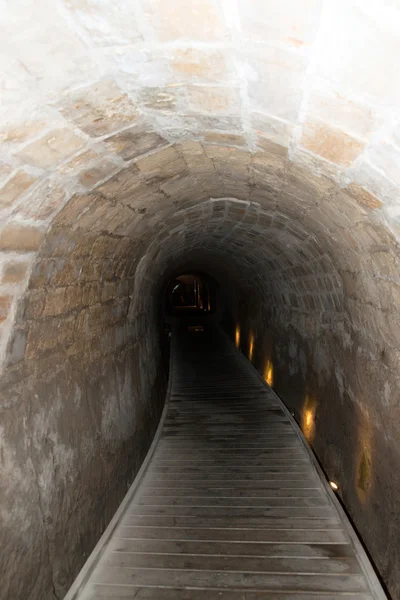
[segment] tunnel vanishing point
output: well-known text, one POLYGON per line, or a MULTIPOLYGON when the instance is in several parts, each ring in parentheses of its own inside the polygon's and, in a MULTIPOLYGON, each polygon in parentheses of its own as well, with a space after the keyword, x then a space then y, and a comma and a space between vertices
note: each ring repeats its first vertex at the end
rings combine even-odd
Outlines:
POLYGON ((1 388, 0 449, 0 600, 52 600, 63 598, 131 485, 156 432, 166 395, 165 340, 165 294, 169 283, 186 272, 215 281, 216 312, 229 335, 293 413, 328 477, 339 484, 339 495, 392 598, 400 599, 400 281, 399 268, 400 112, 400 3, 396 0, 113 0, 1 0, 0 256, 1 388))

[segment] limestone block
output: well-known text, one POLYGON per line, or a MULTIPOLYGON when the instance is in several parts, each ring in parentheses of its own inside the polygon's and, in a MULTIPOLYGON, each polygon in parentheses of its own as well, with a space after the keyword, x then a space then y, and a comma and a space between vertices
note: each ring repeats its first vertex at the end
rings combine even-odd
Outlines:
POLYGON ((11 125, 7 128, 8 129, 4 128, 4 132, 0 133, 0 141, 10 143, 17 144, 22 143, 27 141, 33 137, 37 137, 39 133, 47 128, 46 121, 34 121, 26 121, 20 124, 15 124, 11 125))
POLYGON ((182 120, 182 129, 197 132, 200 136, 203 131, 210 131, 214 130, 232 132, 242 132, 242 124, 240 115, 232 116, 234 115, 225 115, 221 113, 217 116, 208 115, 201 113, 195 115, 194 114, 186 115, 182 120))
POLYGON ((108 150, 119 155, 125 160, 130 160, 141 155, 159 148, 166 145, 167 142, 158 134, 151 130, 150 126, 140 125, 125 130, 104 140, 108 150))
POLYGON ((65 311, 67 312, 72 311, 79 310, 83 307, 82 301, 83 291, 83 287, 79 285, 71 285, 65 288, 65 296, 64 300, 65 304, 65 311))
POLYGON ((50 180, 46 180, 33 190, 25 200, 17 209, 19 214, 26 218, 38 220, 46 220, 58 210, 62 206, 66 199, 66 193, 64 189, 50 180))
POLYGON ((61 212, 57 215, 53 221, 53 225, 69 226, 74 224, 81 215, 88 211, 91 205, 99 199, 99 194, 94 193, 90 194, 77 194, 73 195, 61 212))
POLYGON ((166 2, 163 0, 143 0, 144 8, 153 27, 160 41, 168 41, 184 39, 199 41, 209 41, 221 39, 225 33, 222 16, 215 3, 210 0, 170 0, 166 2))
POLYGON ((7 318, 11 308, 12 300, 13 300, 12 296, 1 294, 0 297, 0 323, 4 322, 7 318))
POLYGON ((198 80, 202 82, 210 82, 221 83, 229 77, 229 72, 224 52, 218 50, 210 51, 188 47, 175 49, 168 55, 170 62, 172 71, 180 78, 198 80))
POLYGON ((215 143, 219 145, 245 146, 247 143, 246 139, 241 135, 224 133, 212 132, 206 132, 203 134, 203 138, 206 143, 215 143))
POLYGON ((179 175, 168 180, 161 185, 161 189, 175 202, 187 198, 187 199, 198 198, 203 198, 204 192, 196 179, 193 175, 179 176, 179 175))
POLYGON ((255 109, 259 112, 265 112, 275 117, 291 122, 296 121, 302 98, 303 91, 303 81, 306 65, 305 59, 300 55, 287 51, 283 48, 276 48, 264 45, 262 54, 255 51, 247 52, 242 58, 242 68, 243 76, 246 77, 249 97, 255 109))
POLYGON ((376 110, 371 105, 347 98, 344 94, 334 91, 326 86, 319 88, 315 86, 310 95, 308 102, 307 110, 312 120, 316 118, 329 123, 357 137, 368 138, 383 123, 383 119, 376 110))
POLYGON ((24 224, 14 221, 9 221, 3 229, 0 235, 0 250, 7 251, 23 252, 36 251, 39 249, 44 233, 43 229, 33 226, 24 224))
POLYGON ((278 2, 271 0, 257 0, 250 2, 243 0, 239 0, 239 8, 243 34, 250 39, 263 41, 267 40, 271 43, 276 42, 296 48, 311 44, 315 37, 319 23, 319 19, 322 2, 318 0, 304 0, 300 3, 295 0, 285 0, 278 2))
POLYGON ((17 170, 12 176, 3 186, 0 190, 0 207, 7 207, 13 204, 36 180, 34 177, 22 170, 17 170))
POLYGON ((373 166, 384 172, 385 176, 393 181, 398 186, 400 186, 400 174, 399 169, 400 153, 400 149, 388 142, 383 141, 373 145, 368 150, 368 160, 371 162, 373 166))
POLYGON ((351 165, 362 152, 364 148, 364 143, 354 138, 342 130, 331 126, 321 121, 315 121, 309 120, 304 126, 300 142, 302 146, 311 152, 320 156, 336 164, 347 166, 351 165))
POLYGON ((59 109, 65 118, 71 120, 86 133, 93 137, 106 135, 128 126, 135 122, 137 118, 137 112, 130 99, 117 85, 112 79, 103 79, 95 84, 65 96, 59 105, 59 109))
POLYGON ((127 231, 129 231, 134 223, 138 220, 138 215, 130 208, 122 205, 118 205, 117 213, 111 221, 107 225, 107 230, 116 235, 126 235, 127 231))
POLYGON ((101 0, 65 0, 65 3, 79 23, 85 30, 96 45, 103 46, 117 46, 136 43, 142 41, 142 36, 138 30, 137 23, 137 17, 135 13, 134 6, 130 0, 120 0, 114 3, 105 3, 101 0))
POLYGON ((105 158, 104 158, 91 165, 91 166, 83 170, 79 174, 78 179, 81 185, 86 188, 89 189, 93 188, 95 185, 111 176, 114 172, 118 170, 120 167, 110 160, 105 158))
POLYGON ((177 175, 186 171, 186 165, 174 147, 170 146, 153 153, 137 160, 136 164, 142 174, 148 177, 156 177, 161 179, 170 177, 177 175))
POLYGON ((111 203, 105 198, 99 195, 93 203, 76 219, 72 225, 73 229, 89 229, 94 230, 102 227, 105 228, 107 222, 112 216, 115 210, 111 203))
POLYGON ((340 0, 326 6, 320 36, 323 41, 316 57, 316 71, 318 75, 337 85, 339 89, 347 89, 364 98, 371 98, 374 103, 383 103, 396 105, 400 99, 400 81, 397 64, 391 58, 400 54, 399 15, 390 9, 390 3, 376 3, 372 10, 360 4, 340 0))
POLYGON ((99 158, 99 154, 92 149, 88 149, 75 156, 71 159, 60 165, 57 170, 59 174, 72 174, 76 175, 81 169, 87 167, 87 165, 99 158))
POLYGON ((61 287, 59 288, 48 288, 47 290, 45 304, 43 313, 43 317, 54 316, 61 314, 65 311, 65 296, 66 288, 61 287))
POLYGON ((102 292, 101 285, 99 281, 95 281, 91 282, 83 284, 82 295, 82 306, 86 306, 98 303, 101 301, 101 296, 102 292))
POLYGON ((347 187, 343 190, 348 193, 358 204, 365 208, 371 209, 375 209, 380 208, 384 204, 378 198, 359 185, 353 183, 347 187))
MULTIPOLYGON (((0 28, 0 39, 1 53, 5 55, 11 68, 7 74, 8 83, 5 98, 19 102, 23 102, 32 110, 32 100, 36 101, 40 107, 43 103, 43 98, 52 98, 67 87, 95 76, 96 66, 91 59, 85 44, 75 30, 66 21, 60 9, 50 0, 41 0, 40 8, 41 18, 38 28, 38 5, 32 1, 25 2, 23 10, 16 4, 8 5, 5 10, 0 28)), ((30 114, 27 110, 25 117, 30 114)))
POLYGON ((139 93, 139 98, 140 102, 144 107, 161 111, 174 111, 176 107, 176 95, 173 89, 166 87, 148 87, 144 86, 139 93))
POLYGON ((259 112, 254 112, 251 116, 251 121, 252 127, 258 135, 258 145, 262 146, 265 138, 269 139, 278 144, 284 147, 288 147, 293 131, 293 125, 286 121, 274 118, 259 112))
POLYGON ((192 86, 186 87, 186 98, 188 110, 193 112, 217 114, 232 115, 238 114, 240 110, 240 95, 238 90, 228 87, 198 86, 192 86))
POLYGON ((84 139, 79 137, 68 129, 56 129, 39 139, 26 146, 16 154, 23 161, 28 164, 36 167, 45 169, 53 166, 79 151, 84 147, 86 143, 84 139))
POLYGON ((9 177, 12 174, 13 170, 12 166, 0 160, 0 184, 3 184, 9 177))
POLYGON ((19 284, 25 279, 30 262, 26 261, 20 261, 10 260, 3 265, 0 282, 3 284, 19 284))

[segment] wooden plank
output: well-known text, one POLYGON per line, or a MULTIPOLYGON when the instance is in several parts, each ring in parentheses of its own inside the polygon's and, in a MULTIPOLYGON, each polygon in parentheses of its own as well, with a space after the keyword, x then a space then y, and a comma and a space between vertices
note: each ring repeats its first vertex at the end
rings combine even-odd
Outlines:
POLYGON ((161 505, 149 505, 135 504, 128 510, 128 515, 141 516, 192 518, 229 519, 233 525, 236 523, 241 523, 243 519, 259 519, 269 518, 298 520, 305 519, 315 519, 319 520, 328 519, 337 519, 335 512, 331 506, 315 507, 260 507, 248 506, 242 507, 228 506, 216 506, 211 503, 207 506, 161 505))
POLYGON ((336 544, 348 543, 347 536, 340 526, 316 529, 306 528, 277 528, 273 529, 261 528, 246 529, 242 528, 205 527, 197 526, 187 527, 161 526, 152 521, 152 525, 121 525, 115 534, 115 538, 128 539, 132 538, 151 539, 175 540, 210 541, 246 542, 269 543, 329 543, 336 544))
POLYGON ((325 558, 341 559, 354 557, 353 547, 349 544, 334 544, 324 543, 318 544, 290 543, 280 544, 276 543, 248 542, 240 541, 230 542, 205 540, 201 541, 173 540, 119 539, 113 539, 108 546, 110 550, 116 552, 154 553, 177 554, 239 556, 258 556, 279 557, 316 558, 320 559, 325 558))
POLYGON ((340 525, 340 521, 337 516, 323 519, 313 518, 297 518, 284 517, 280 518, 272 517, 266 517, 252 518, 245 516, 233 523, 232 519, 228 517, 192 516, 169 516, 152 514, 147 516, 143 515, 131 515, 127 514, 124 518, 123 525, 140 526, 151 525, 161 527, 205 527, 233 529, 235 528, 246 529, 256 528, 273 529, 335 529, 340 525))
POLYGON ((318 592, 295 592, 297 593, 262 590, 264 591, 247 591, 232 590, 226 591, 218 589, 214 590, 209 588, 206 590, 174 588, 175 587, 168 588, 132 586, 112 585, 94 585, 89 594, 85 600, 206 600, 307 600, 311 598, 315 600, 372 600, 372 595, 365 593, 329 593, 317 591, 318 592))
POLYGON ((239 556, 221 556, 177 554, 117 552, 109 551, 104 559, 104 565, 114 567, 133 568, 186 570, 231 572, 240 573, 247 572, 268 574, 266 573, 322 574, 362 574, 361 568, 356 558, 352 557, 341 559, 321 559, 311 557, 303 558, 294 557, 286 558, 277 557, 239 556))
POLYGON ((227 572, 203 570, 179 569, 128 568, 115 566, 107 566, 103 564, 93 574, 93 583, 118 583, 123 585, 152 586, 216 588, 227 589, 227 588, 249 590, 253 588, 260 590, 296 591, 341 592, 345 591, 358 592, 368 592, 368 587, 364 576, 355 574, 348 575, 318 574, 259 573, 243 572, 227 572))
POLYGON ((142 494, 137 503, 138 506, 179 507, 201 507, 205 506, 209 507, 228 508, 269 508, 276 507, 280 508, 315 507, 319 508, 330 506, 329 500, 321 498, 307 498, 302 497, 298 498, 291 498, 279 497, 271 498, 255 497, 245 498, 220 497, 200 496, 196 495, 190 496, 174 496, 162 495, 158 496, 142 494))
MULTIPOLYGON (((178 497, 206 496, 210 498, 217 497, 228 497, 232 499, 239 498, 258 498, 262 499, 285 498, 289 499, 304 498, 326 499, 327 497, 324 491, 319 488, 293 488, 295 489, 275 488, 264 489, 256 488, 214 487, 210 485, 202 487, 199 486, 195 487, 160 487, 150 484, 143 484, 140 498, 142 494, 156 498, 161 496, 165 498, 178 497)), ((139 504, 141 499, 138 499, 139 504)))

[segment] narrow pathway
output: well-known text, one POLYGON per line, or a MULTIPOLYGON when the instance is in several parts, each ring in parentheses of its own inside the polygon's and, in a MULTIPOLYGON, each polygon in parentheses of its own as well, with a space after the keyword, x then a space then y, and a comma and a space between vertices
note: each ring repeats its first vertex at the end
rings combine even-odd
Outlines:
POLYGON ((138 600, 289 600, 309 598, 367 600, 385 597, 365 556, 330 491, 315 469, 313 461, 281 403, 269 388, 262 383, 253 369, 223 335, 212 329, 203 333, 176 332, 173 346, 171 391, 163 428, 145 475, 107 544, 85 588, 76 597, 83 600, 110 600, 134 598, 138 600))

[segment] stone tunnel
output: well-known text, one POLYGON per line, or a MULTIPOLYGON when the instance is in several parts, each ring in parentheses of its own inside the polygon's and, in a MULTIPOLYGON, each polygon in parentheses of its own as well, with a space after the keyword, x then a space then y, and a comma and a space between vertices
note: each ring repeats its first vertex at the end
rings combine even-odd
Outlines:
POLYGON ((2 0, 1 5, 0 293, 1 351, 0 490, 1 600, 50 600, 63 598, 132 483, 155 434, 165 399, 167 376, 163 355, 164 325, 161 308, 166 284, 180 273, 202 272, 218 283, 222 313, 230 336, 293 413, 328 476, 339 484, 339 495, 392 598, 400 598, 400 421, 399 402, 400 346, 399 207, 400 169, 400 4, 395 0, 280 0, 149 0, 104 2, 100 0, 2 0))

